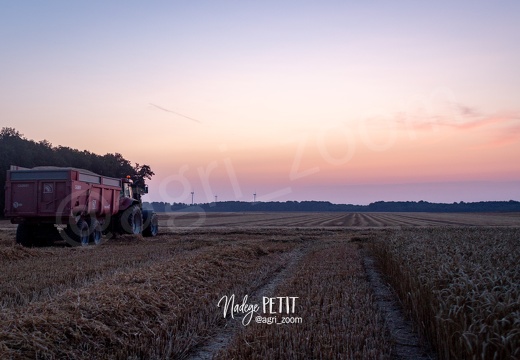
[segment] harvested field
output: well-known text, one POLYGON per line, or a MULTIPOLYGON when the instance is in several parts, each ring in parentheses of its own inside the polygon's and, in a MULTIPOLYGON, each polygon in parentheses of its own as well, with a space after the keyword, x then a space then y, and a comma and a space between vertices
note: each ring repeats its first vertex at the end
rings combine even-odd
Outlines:
POLYGON ((452 214, 440 213, 338 213, 334 212, 312 213, 301 212, 297 213, 191 213, 174 212, 172 213, 161 213, 160 218, 161 228, 166 228, 170 231, 175 231, 183 228, 212 227, 239 227, 244 228, 257 227, 293 227, 318 227, 323 228, 334 227, 362 228, 371 227, 375 228, 384 227, 407 227, 412 226, 416 227, 435 226, 520 226, 520 214, 516 213, 499 214, 495 213, 456 213, 452 214))
MULTIPOLYGON (((7 224, 0 232, 0 305, 0 358, 24 359, 28 358, 127 359, 292 358, 296 359, 323 358, 385 359, 404 358, 398 348, 401 341, 388 326, 385 311, 381 311, 378 292, 365 267, 367 253, 377 254, 376 263, 399 294, 410 292, 413 299, 403 298, 409 316, 420 325, 433 314, 430 327, 419 326, 424 342, 431 341, 439 350, 439 358, 464 358, 465 353, 453 353, 438 346, 444 342, 448 345, 483 350, 518 356, 518 348, 511 343, 500 345, 498 335, 517 342, 518 304, 510 300, 518 295, 518 217, 494 214, 347 214, 333 213, 195 214, 161 214, 161 234, 154 239, 126 236, 95 246, 72 248, 61 246, 27 249, 14 244, 15 229, 7 224), (263 311, 263 300, 278 297, 295 297, 294 311, 263 311), (248 314, 239 309, 246 295, 248 305, 260 305, 246 325, 248 314), (235 308, 224 315, 222 297, 235 295, 235 308), (267 317, 279 320, 288 319, 286 324, 267 323, 267 317), (425 312, 416 304, 431 305, 434 313, 425 312), (261 315, 265 321, 256 322, 256 315, 261 315), (461 332, 462 340, 450 334, 461 332), (484 326, 489 337, 480 334, 484 326), (425 285, 418 290, 417 281, 425 285), (472 294, 471 303, 465 296, 472 294), (499 227, 488 228, 488 223, 499 227)), ((427 354, 419 348, 414 354, 427 354)))
MULTIPOLYGON (((295 243, 245 239, 232 235, 226 238, 211 235, 185 238, 179 240, 169 239, 150 244, 131 238, 124 247, 121 242, 93 248, 79 248, 74 268, 70 262, 54 263, 52 273, 57 277, 64 272, 72 274, 67 277, 69 286, 58 287, 36 297, 30 297, 40 285, 40 278, 47 279, 46 273, 22 267, 24 286, 9 294, 10 286, 3 289, 5 301, 0 320, 1 357, 88 358, 95 356, 102 358, 181 358, 189 353, 191 349, 213 333, 225 319, 218 316, 216 305, 219 294, 242 291, 251 292, 274 273, 282 265, 295 243), (112 259, 121 265, 101 274, 75 281, 84 266, 106 266, 105 253, 110 253, 112 259), (139 254, 143 261, 133 261, 139 254), (150 246, 155 248, 150 256, 150 246)), ((37 270, 43 269, 54 253, 40 249, 30 249, 35 252, 32 260, 37 270)), ((64 248, 53 250, 67 259, 70 249, 64 248)), ((10 260, 14 270, 21 260, 10 260)))
MULTIPOLYGON (((230 228, 253 228, 266 227, 313 228, 342 227, 355 228, 378 227, 441 226, 520 226, 520 213, 387 213, 353 213, 331 212, 310 213, 306 212, 246 212, 242 213, 194 212, 159 213, 161 232, 173 232, 187 228, 190 232, 193 228, 206 227, 215 228, 219 227, 230 228)), ((16 226, 3 219, 0 223, 0 230, 9 231, 16 231, 16 226)))

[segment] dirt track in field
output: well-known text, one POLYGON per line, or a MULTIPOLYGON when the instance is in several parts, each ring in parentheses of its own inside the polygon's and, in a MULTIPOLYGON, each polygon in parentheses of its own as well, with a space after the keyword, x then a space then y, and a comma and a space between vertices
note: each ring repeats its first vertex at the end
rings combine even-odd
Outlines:
MULTIPOLYGON (((236 334, 241 331, 243 326, 240 324, 245 316, 239 315, 234 318, 229 317, 224 327, 216 334, 204 343, 189 356, 189 360, 206 360, 213 359, 215 355, 228 346, 236 334)), ((252 293, 249 299, 252 303, 260 303, 261 296, 277 296, 274 292, 278 284, 286 280, 287 276, 294 270, 295 265, 301 261, 303 255, 310 250, 309 243, 296 246, 289 255, 287 262, 280 266, 272 276, 268 279, 257 289, 252 293)))
POLYGON ((405 317, 398 299, 390 286, 386 283, 384 278, 376 266, 374 258, 365 250, 363 252, 363 260, 366 273, 374 293, 376 304, 385 320, 386 325, 390 333, 394 343, 393 354, 394 358, 406 360, 427 360, 436 358, 436 355, 429 345, 424 342, 413 329, 413 324, 405 317))

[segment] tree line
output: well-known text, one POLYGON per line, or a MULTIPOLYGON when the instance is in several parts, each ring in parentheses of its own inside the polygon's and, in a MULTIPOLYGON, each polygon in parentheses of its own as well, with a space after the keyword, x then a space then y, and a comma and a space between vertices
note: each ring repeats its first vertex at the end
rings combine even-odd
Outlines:
POLYGON ((325 201, 310 201, 262 202, 227 201, 190 205, 183 203, 150 202, 146 202, 142 205, 157 212, 265 212, 373 212, 474 212, 520 212, 520 202, 511 200, 505 201, 465 202, 443 203, 432 203, 425 201, 393 201, 389 202, 381 201, 375 202, 368 205, 339 204, 335 204, 325 201))
POLYGON ((149 165, 133 164, 119 153, 100 155, 84 150, 80 150, 62 146, 53 146, 47 139, 37 142, 26 138, 14 128, 4 127, 0 131, 0 207, 2 217, 5 203, 5 194, 4 189, 6 178, 6 171, 13 165, 29 168, 41 166, 73 167, 88 170, 103 176, 122 178, 129 175, 138 186, 144 186, 146 179, 150 179, 154 174, 149 165))

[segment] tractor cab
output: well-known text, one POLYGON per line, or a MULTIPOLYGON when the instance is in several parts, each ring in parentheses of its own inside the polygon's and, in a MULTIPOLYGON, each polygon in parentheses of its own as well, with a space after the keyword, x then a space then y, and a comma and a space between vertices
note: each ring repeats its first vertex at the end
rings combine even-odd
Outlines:
POLYGON ((127 178, 122 179, 121 197, 124 198, 134 198, 134 193, 133 189, 134 189, 133 185, 133 181, 127 177, 127 178))
POLYGON ((121 198, 129 198, 141 201, 142 194, 143 195, 148 193, 148 185, 144 185, 144 187, 137 186, 130 178, 130 176, 125 177, 127 178, 122 179, 121 198))

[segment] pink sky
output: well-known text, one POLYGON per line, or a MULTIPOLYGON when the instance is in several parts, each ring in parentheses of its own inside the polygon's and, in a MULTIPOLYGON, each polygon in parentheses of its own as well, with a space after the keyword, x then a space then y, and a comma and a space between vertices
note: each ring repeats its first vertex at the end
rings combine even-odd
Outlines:
POLYGON ((5 40, 1 63, 4 71, 0 88, 0 125, 14 127, 29 138, 100 153, 118 152, 131 161, 150 165, 156 174, 150 185, 149 201, 190 202, 194 190, 196 203, 218 200, 252 200, 254 191, 263 200, 326 200, 338 203, 367 203, 378 200, 476 201, 520 199, 520 109, 519 96, 520 33, 517 19, 520 3, 509 0, 498 5, 477 1, 419 3, 408 1, 349 4, 335 1, 238 3, 233 1, 190 3, 152 1, 139 4, 54 2, 50 3, 8 1, 0 15, 0 30, 5 40))

